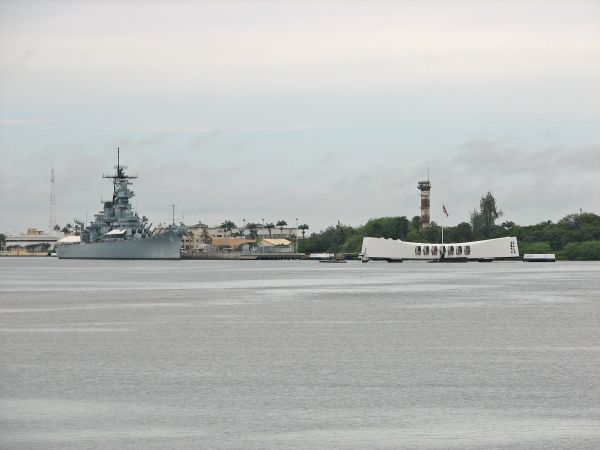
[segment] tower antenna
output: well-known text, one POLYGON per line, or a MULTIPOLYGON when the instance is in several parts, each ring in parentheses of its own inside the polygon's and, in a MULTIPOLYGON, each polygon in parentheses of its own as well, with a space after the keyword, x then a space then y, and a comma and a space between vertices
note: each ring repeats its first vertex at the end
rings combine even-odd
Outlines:
POLYGON ((50 190, 50 194, 49 217, 49 227, 48 234, 54 234, 54 229, 56 225, 56 216, 55 209, 56 205, 55 196, 55 178, 53 164, 51 167, 50 190))

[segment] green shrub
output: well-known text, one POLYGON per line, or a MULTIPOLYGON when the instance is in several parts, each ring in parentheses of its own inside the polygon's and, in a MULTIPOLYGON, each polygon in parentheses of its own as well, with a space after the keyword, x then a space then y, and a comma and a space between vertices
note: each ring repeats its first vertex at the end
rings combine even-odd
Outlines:
POLYGON ((600 241, 587 241, 579 243, 573 242, 567 244, 559 255, 561 259, 578 260, 600 260, 600 241))
POLYGON ((524 254, 537 254, 552 253, 551 245, 546 242, 535 242, 531 243, 524 243, 519 245, 521 257, 524 254))

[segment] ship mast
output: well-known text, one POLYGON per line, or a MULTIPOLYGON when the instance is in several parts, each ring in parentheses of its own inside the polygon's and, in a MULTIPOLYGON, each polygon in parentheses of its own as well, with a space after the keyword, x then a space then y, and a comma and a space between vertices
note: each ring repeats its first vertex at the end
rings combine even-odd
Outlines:
POLYGON ((120 147, 117 150, 117 165, 115 166, 116 172, 114 175, 103 175, 103 178, 112 179, 113 181, 113 203, 114 203, 116 196, 118 190, 120 185, 123 180, 136 179, 138 176, 132 176, 126 175, 124 171, 127 167, 120 165, 120 147))

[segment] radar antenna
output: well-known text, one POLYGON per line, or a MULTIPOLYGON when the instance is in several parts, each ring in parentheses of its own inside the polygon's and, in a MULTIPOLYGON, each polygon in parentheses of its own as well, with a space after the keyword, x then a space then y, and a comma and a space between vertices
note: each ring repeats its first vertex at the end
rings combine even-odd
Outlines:
POLYGON ((112 179, 113 181, 113 202, 115 201, 117 192, 119 188, 120 183, 124 180, 135 179, 138 177, 136 176, 130 176, 125 174, 124 170, 128 166, 120 166, 120 147, 117 150, 117 165, 115 166, 116 172, 114 175, 103 175, 103 178, 112 179))
POLYGON ((119 180, 130 179, 135 179, 138 177, 136 176, 125 175, 125 169, 127 169, 127 166, 120 166, 120 147, 117 150, 117 165, 113 167, 116 169, 116 173, 113 175, 103 175, 103 178, 113 179, 116 184, 119 180))

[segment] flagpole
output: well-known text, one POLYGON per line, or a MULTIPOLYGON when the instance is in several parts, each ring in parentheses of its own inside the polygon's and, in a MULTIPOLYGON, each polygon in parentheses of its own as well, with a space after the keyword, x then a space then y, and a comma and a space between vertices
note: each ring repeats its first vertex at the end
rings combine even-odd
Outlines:
POLYGON ((443 259, 445 255, 444 248, 444 234, 443 236, 444 228, 445 221, 444 216, 448 217, 447 216, 447 211, 444 204, 443 206, 442 223, 442 231, 441 236, 442 246, 441 253, 440 257, 443 259))
POLYGON ((443 252, 444 234, 443 236, 444 226, 444 221, 445 221, 444 217, 446 213, 445 206, 446 205, 442 205, 443 207, 442 221, 441 228, 441 238, 442 250, 443 252))

